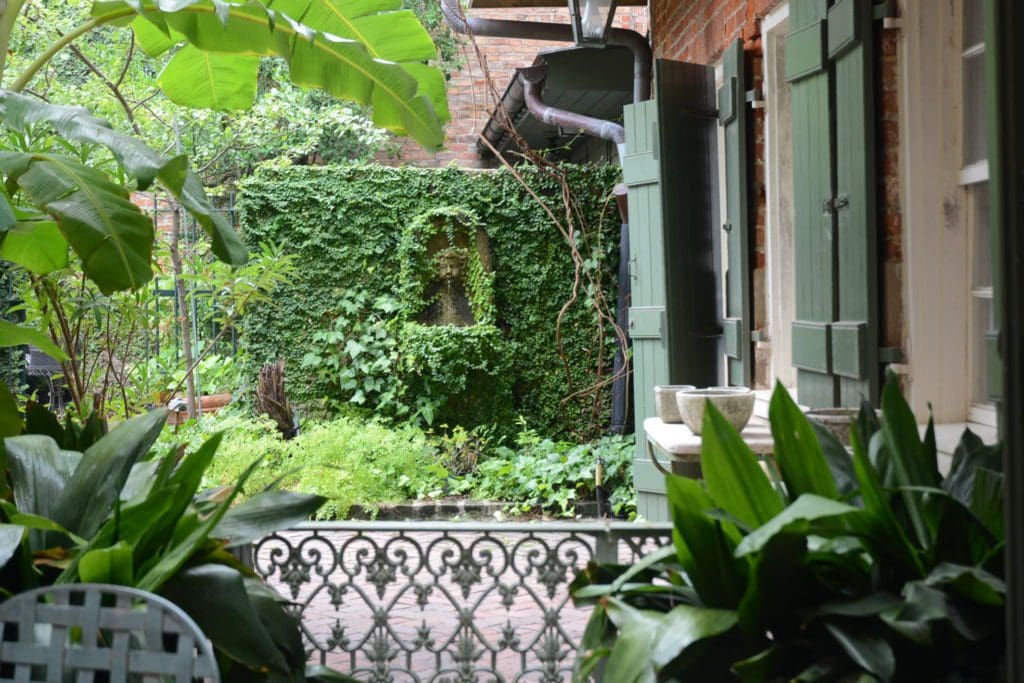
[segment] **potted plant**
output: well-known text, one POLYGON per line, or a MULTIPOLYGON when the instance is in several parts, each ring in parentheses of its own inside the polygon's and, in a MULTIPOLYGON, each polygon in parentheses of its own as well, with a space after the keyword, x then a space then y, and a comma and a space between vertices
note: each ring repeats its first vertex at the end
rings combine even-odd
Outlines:
POLYGON ((608 681, 701 680, 786 681, 1001 681, 1005 651, 1001 453, 966 430, 946 476, 940 476, 933 425, 929 424, 923 439, 894 375, 889 375, 881 400, 881 420, 865 405, 851 432, 852 458, 829 430, 809 422, 782 387, 775 389, 769 415, 776 451, 766 475, 735 430, 711 407, 705 415, 702 457, 703 481, 670 476, 667 482, 674 523, 674 543, 632 566, 591 565, 573 585, 575 600, 595 607, 578 655, 576 677, 582 681, 600 665, 608 681))

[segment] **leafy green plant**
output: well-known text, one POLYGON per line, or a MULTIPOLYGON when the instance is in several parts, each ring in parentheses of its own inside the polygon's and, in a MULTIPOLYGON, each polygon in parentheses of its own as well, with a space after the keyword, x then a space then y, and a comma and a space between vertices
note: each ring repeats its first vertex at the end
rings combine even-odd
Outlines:
POLYGON ((407 395, 429 406, 431 419, 426 422, 473 427, 495 423, 505 432, 513 417, 512 386, 508 347, 499 329, 493 325, 485 324, 464 327, 447 325, 426 325, 410 322, 403 325, 400 330, 399 365, 407 395))
POLYGON ((306 660, 296 617, 287 610, 283 601, 228 551, 307 518, 324 502, 319 496, 285 492, 272 486, 253 492, 246 501, 234 505, 256 465, 252 464, 218 496, 198 492, 204 473, 214 459, 223 435, 217 433, 189 454, 176 447, 154 455, 149 454, 166 420, 167 411, 157 410, 122 423, 108 433, 87 426, 73 435, 45 421, 34 420, 31 406, 24 424, 5 386, 0 386, 5 481, 0 499, 0 585, 3 597, 41 585, 80 582, 115 583, 163 594, 188 612, 214 644, 223 678, 228 681, 306 681, 306 660), (35 428, 43 433, 21 433, 35 428))
POLYGON ((477 498, 510 502, 513 509, 522 512, 542 511, 562 516, 574 516, 578 502, 594 497, 598 463, 604 468, 604 486, 609 490, 613 514, 625 516, 635 513, 635 494, 632 487, 632 463, 634 446, 632 436, 608 436, 590 444, 578 444, 541 439, 532 430, 524 429, 517 437, 517 448, 497 447, 486 458, 479 460, 476 470, 457 483, 456 490, 470 493, 477 498))
POLYGON ((373 505, 410 500, 420 490, 442 490, 447 472, 438 464, 435 447, 426 433, 412 425, 389 425, 352 416, 305 424, 296 438, 284 442, 270 420, 236 416, 204 420, 190 436, 200 441, 213 429, 226 431, 218 455, 206 473, 205 484, 214 487, 228 485, 246 471, 255 454, 263 457, 250 475, 248 491, 257 491, 276 482, 284 490, 318 494, 326 500, 316 515, 324 519, 345 518, 352 504, 373 505))
MULTIPOLYGON (((254 305, 242 323, 250 360, 245 374, 253 378, 262 363, 285 358, 291 373, 290 396, 295 404, 309 408, 328 395, 344 403, 348 397, 312 369, 299 367, 306 352, 322 353, 322 344, 313 340, 317 332, 332 328, 338 303, 348 290, 363 289, 371 300, 381 295, 402 298, 400 245, 405 227, 421 214, 435 207, 470 207, 488 235, 493 256, 494 325, 505 342, 501 357, 506 363, 508 384, 497 396, 508 399, 513 407, 502 416, 479 420, 496 422, 509 437, 515 435, 515 416, 522 415, 545 434, 559 440, 590 440, 591 424, 604 425, 610 412, 610 391, 605 390, 597 417, 583 400, 562 403, 569 392, 555 328, 562 308, 571 297, 575 267, 550 219, 509 172, 469 173, 457 168, 434 169, 375 167, 295 167, 262 169, 241 184, 238 205, 241 229, 250 245, 265 240, 280 244, 302 262, 302 272, 275 290, 273 303, 254 305)), ((592 235, 590 243, 603 250, 596 266, 614 273, 618 255, 618 222, 601 220, 605 189, 618 181, 621 171, 613 166, 560 166, 567 176, 589 231, 602 231, 602 239, 592 235)), ((597 378, 598 328, 585 299, 591 293, 581 286, 579 302, 565 311, 560 341, 574 387, 591 386, 597 378)), ((518 169, 541 196, 558 196, 560 186, 535 168, 518 169)), ((431 348, 459 347, 454 335, 436 342, 424 338, 424 359, 435 358, 431 348)), ((474 426, 472 413, 453 419, 437 415, 433 424, 474 426)), ((614 297, 614 275, 602 280, 606 296, 614 297)), ((445 370, 442 363, 423 376, 445 370)), ((603 338, 605 345, 615 338, 609 331, 603 338)))
POLYGON ((573 589, 576 602, 597 603, 577 658, 577 680, 582 680, 602 661, 605 679, 619 681, 685 680, 802 681, 957 681, 1001 680, 1005 650, 1001 449, 984 445, 972 432, 965 431, 946 478, 939 474, 934 430, 930 422, 923 437, 892 373, 881 396, 881 421, 865 406, 852 433, 852 458, 830 433, 810 423, 781 386, 774 391, 769 418, 777 450, 766 474, 736 431, 712 408, 705 414, 702 455, 704 482, 677 477, 666 479, 674 523, 674 545, 651 554, 633 566, 593 565, 578 577, 573 589))
MULTIPOLYGON (((312 370, 346 402, 370 409, 380 416, 421 418, 429 424, 433 419, 433 405, 425 395, 412 412, 405 402, 406 388, 399 371, 398 339, 394 333, 399 305, 391 296, 380 296, 373 299, 364 291, 352 290, 345 293, 338 305, 338 310, 331 329, 316 332, 313 337, 319 348, 306 352, 301 361, 301 367, 312 370)), ((345 406, 328 398, 329 407, 336 409, 345 406)))
MULTIPOLYGON (((23 94, 37 76, 66 46, 102 27, 131 25, 136 42, 151 56, 174 52, 158 78, 169 98, 190 107, 233 108, 252 105, 261 54, 286 60, 294 81, 320 88, 336 96, 372 105, 377 125, 407 134, 434 148, 443 140, 442 121, 446 116, 443 75, 421 61, 436 57, 433 43, 412 12, 403 10, 381 13, 376 6, 327 0, 311 3, 273 2, 273 7, 259 1, 191 0, 176 3, 120 1, 93 3, 91 18, 56 39, 25 66, 7 90, 0 90, 0 122, 6 134, 0 153, 0 172, 5 180, 0 196, 1 257, 38 276, 66 267, 69 247, 78 257, 83 274, 105 295, 142 286, 152 278, 154 225, 130 199, 130 192, 158 186, 171 195, 208 234, 216 257, 235 266, 245 264, 248 252, 222 215, 216 211, 184 156, 164 157, 137 138, 115 131, 108 123, 79 108, 57 105, 23 94), (287 12, 297 12, 313 25, 302 24, 287 12)), ((11 0, 0 19, 0 79, 4 73, 12 32, 26 0, 11 0)), ((51 346, 39 330, 24 328, 17 333, 23 341, 51 346)))

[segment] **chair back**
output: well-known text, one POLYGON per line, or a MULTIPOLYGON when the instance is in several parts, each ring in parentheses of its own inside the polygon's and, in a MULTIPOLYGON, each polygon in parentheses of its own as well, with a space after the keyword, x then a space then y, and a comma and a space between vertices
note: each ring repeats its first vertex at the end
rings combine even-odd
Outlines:
POLYGON ((41 588, 16 595, 0 604, 0 683, 100 683, 159 682, 190 683, 197 681, 219 683, 220 677, 211 645, 194 621, 177 606, 161 596, 132 588, 102 584, 69 584, 41 588))

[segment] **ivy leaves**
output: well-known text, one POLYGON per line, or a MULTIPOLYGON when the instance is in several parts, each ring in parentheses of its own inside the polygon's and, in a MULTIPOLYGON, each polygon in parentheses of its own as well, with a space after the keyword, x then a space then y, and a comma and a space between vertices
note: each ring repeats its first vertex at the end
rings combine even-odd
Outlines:
MULTIPOLYGON (((402 288, 408 282, 401 273, 401 241, 406 228, 424 211, 469 206, 490 239, 493 271, 494 328, 505 343, 506 375, 493 391, 508 399, 507 412, 483 418, 500 424, 504 434, 515 435, 514 417, 521 414, 530 425, 555 438, 569 437, 572 429, 595 419, 588 404, 561 404, 567 389, 555 338, 555 321, 571 293, 574 267, 566 246, 546 215, 508 172, 470 173, 455 168, 427 169, 359 166, 264 169, 245 181, 238 205, 244 234, 253 243, 267 240, 286 245, 303 264, 302 276, 275 289, 275 300, 252 308, 244 321, 247 343, 255 360, 284 358, 299 372, 291 386, 297 401, 313 404, 328 396, 335 405, 352 407, 346 394, 312 365, 299 368, 304 353, 326 353, 316 334, 332 328, 334 319, 346 309, 345 290, 364 289, 369 304, 382 294, 406 301, 402 288)), ((601 248, 601 267, 614 274, 618 256, 618 221, 601 220, 604 193, 596 189, 613 186, 621 173, 614 167, 562 166, 580 202, 580 213, 593 233, 592 243, 601 248)), ((576 385, 585 387, 593 381, 599 330, 583 300, 566 312, 562 341, 576 385)), ((543 197, 559 191, 555 184, 535 169, 520 170, 543 197)), ((435 358, 432 348, 467 349, 454 337, 414 347, 421 358, 435 358)), ((435 397, 447 392, 432 372, 425 372, 435 397)), ((604 278, 608 297, 614 293, 614 277, 604 278)), ((457 374, 446 372, 447 386, 456 386, 457 374)), ((469 353, 456 353, 456 362, 470 363, 469 353)), ((402 345, 410 344, 405 334, 394 329, 402 345)))

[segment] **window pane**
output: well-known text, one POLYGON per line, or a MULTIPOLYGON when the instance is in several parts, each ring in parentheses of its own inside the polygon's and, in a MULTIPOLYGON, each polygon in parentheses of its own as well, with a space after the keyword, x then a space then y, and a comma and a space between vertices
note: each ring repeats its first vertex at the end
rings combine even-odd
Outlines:
POLYGON ((971 356, 971 373, 973 377, 972 398, 973 402, 982 403, 990 401, 987 377, 986 336, 994 327, 993 308, 993 300, 989 298, 982 298, 972 297, 972 303, 974 308, 970 342, 971 356))
POLYGON ((984 0, 963 0, 963 16, 964 20, 963 47, 965 49, 984 42, 984 0))
POLYGON ((968 188, 972 210, 971 221, 972 233, 973 269, 972 281, 975 288, 992 286, 992 267, 991 234, 989 222, 989 202, 988 183, 978 183, 968 188))
POLYGON ((979 53, 963 59, 964 104, 964 166, 987 159, 986 116, 985 64, 984 53, 979 53))

